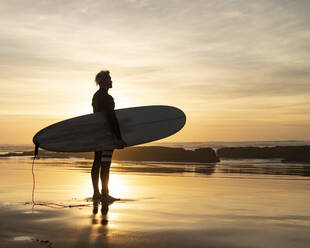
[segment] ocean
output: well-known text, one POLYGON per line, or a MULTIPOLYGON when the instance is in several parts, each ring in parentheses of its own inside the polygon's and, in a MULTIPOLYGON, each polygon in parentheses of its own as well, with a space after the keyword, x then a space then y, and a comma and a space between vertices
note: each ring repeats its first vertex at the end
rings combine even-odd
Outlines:
MULTIPOLYGON (((111 247, 207 247, 238 248, 251 247, 255 248, 276 247, 287 248, 296 247, 305 248, 309 247, 310 217, 309 209, 310 201, 310 165, 301 163, 283 163, 278 159, 221 159, 219 163, 201 164, 187 164, 151 162, 140 163, 112 161, 109 185, 111 195, 122 199, 111 204, 91 202, 93 192, 90 173, 93 160, 77 158, 47 158, 35 160, 34 167, 35 181, 32 175, 32 157, 24 157, 0 157, 1 170, 0 179, 0 247, 16 248, 21 247, 111 247), (32 205, 32 195, 36 203, 44 205, 32 205), (31 194, 35 184, 35 192, 31 194)), ((243 146, 308 145, 306 141, 266 142, 211 142, 177 143, 153 143, 149 145, 157 145, 190 149, 205 147, 243 146)), ((1 153, 29 151, 33 149, 33 145, 0 145, 1 153)))
MULTIPOLYGON (((310 141, 294 140, 285 140, 283 141, 218 141, 196 142, 153 142, 141 145, 144 146, 155 146, 174 147, 183 148, 189 150, 193 150, 199 148, 211 147, 216 150, 223 147, 262 147, 285 146, 299 146, 310 145, 310 141)), ((0 154, 11 152, 18 152, 29 151, 34 150, 34 144, 0 144, 0 154)))

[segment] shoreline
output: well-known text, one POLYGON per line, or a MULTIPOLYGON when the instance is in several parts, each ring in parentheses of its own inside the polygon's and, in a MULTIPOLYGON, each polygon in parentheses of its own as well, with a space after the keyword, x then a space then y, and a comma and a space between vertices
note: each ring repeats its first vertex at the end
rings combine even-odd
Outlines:
MULTIPOLYGON (((220 159, 281 159, 283 163, 292 162, 297 162, 310 163, 310 148, 309 144, 304 146, 284 146, 262 147, 256 147, 252 146, 248 147, 226 147, 220 148, 216 151, 212 148, 198 148, 194 150, 187 150, 183 148, 177 148, 157 146, 142 146, 130 147, 120 150, 116 149, 113 155, 113 161, 126 162, 132 162, 177 163, 215 163, 220 162, 220 159)), ((78 158, 93 159, 93 152, 75 153, 52 152, 41 149, 39 149, 39 158, 62 158, 66 159, 73 158, 78 158)), ((0 157, 18 157, 33 156, 34 151, 21 151, 19 152, 9 152, 0 154, 0 157)))

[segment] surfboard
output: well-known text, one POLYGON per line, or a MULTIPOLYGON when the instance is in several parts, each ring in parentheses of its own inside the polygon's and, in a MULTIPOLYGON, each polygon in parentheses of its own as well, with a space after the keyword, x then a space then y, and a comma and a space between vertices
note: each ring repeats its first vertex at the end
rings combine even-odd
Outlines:
MULTIPOLYGON (((86 152, 106 150, 116 148, 116 139, 112 133, 104 112, 96 112, 98 113, 84 115, 61 121, 44 128, 35 134, 33 138, 33 143, 46 150, 61 152, 86 152)), ((128 147, 145 143, 165 138, 174 134, 183 128, 186 121, 186 117, 183 111, 175 107, 160 105, 147 106, 119 109, 115 111, 119 123, 122 136, 128 147)))

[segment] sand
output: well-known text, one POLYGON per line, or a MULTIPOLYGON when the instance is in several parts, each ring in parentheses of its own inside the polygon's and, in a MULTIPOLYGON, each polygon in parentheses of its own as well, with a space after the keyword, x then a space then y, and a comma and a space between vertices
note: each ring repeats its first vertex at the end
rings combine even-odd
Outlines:
POLYGON ((94 205, 89 199, 92 194, 89 168, 91 161, 85 160, 68 160, 46 159, 37 160, 35 166, 36 182, 35 201, 59 203, 64 205, 89 204, 89 206, 72 208, 54 208, 42 206, 32 206, 31 201, 32 180, 31 171, 31 159, 20 158, 0 159, 1 172, 0 180, 0 247, 210 247, 283 247, 309 247, 310 216, 309 207, 310 182, 308 177, 303 176, 309 168, 299 165, 284 165, 274 161, 262 163, 256 160, 238 161, 223 161, 216 165, 172 165, 156 164, 113 164, 110 185, 111 194, 123 199, 108 206, 94 205))

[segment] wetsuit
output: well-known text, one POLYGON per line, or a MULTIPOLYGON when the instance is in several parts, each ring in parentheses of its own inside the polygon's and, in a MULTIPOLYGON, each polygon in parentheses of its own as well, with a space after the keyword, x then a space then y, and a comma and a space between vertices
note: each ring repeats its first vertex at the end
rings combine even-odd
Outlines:
POLYGON ((93 111, 94 113, 99 112, 104 112, 106 113, 108 118, 107 118, 111 129, 114 135, 119 139, 121 139, 121 135, 119 125, 116 117, 114 107, 115 109, 115 105, 113 97, 107 93, 107 90, 100 88, 94 95, 92 101, 93 111))
MULTIPOLYGON (((93 111, 94 113, 99 112, 103 112, 107 115, 107 119, 113 134, 119 139, 121 139, 121 135, 119 126, 118 121, 115 114, 115 105, 113 97, 107 93, 107 90, 100 88, 94 95, 92 101, 93 111)), ((101 171, 102 189, 103 193, 108 194, 108 189, 109 171, 112 157, 113 153, 113 149, 109 150, 97 151, 95 153, 94 164, 101 163, 101 171)))

